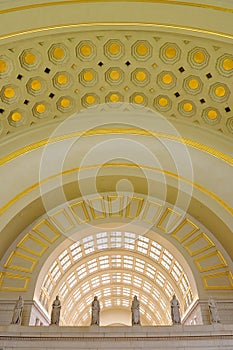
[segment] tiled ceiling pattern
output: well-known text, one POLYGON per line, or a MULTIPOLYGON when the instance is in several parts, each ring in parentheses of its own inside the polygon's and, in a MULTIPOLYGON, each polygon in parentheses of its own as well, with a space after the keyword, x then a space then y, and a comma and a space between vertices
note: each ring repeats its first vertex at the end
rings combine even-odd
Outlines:
POLYGON ((149 31, 126 31, 116 30, 112 31, 86 31, 24 40, 1 46, 0 57, 0 129, 1 137, 9 137, 8 134, 24 131, 27 128, 60 119, 64 119, 78 111, 102 103, 108 102, 112 103, 121 102, 131 103, 156 110, 168 118, 178 119, 213 129, 220 133, 228 135, 233 134, 233 98, 231 92, 233 84, 233 62, 232 47, 225 43, 192 37, 149 31))

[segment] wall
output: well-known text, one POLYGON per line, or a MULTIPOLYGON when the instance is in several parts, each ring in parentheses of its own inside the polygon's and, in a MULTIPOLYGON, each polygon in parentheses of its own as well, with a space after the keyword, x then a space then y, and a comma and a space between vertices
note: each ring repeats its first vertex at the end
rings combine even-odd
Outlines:
POLYGON ((100 327, 96 326, 88 327, 59 327, 55 326, 45 327, 34 327, 4 326, 0 327, 0 347, 5 350, 16 349, 21 350, 32 349, 36 350, 47 349, 51 350, 56 349, 64 350, 71 349, 88 350, 103 349, 107 350, 120 349, 134 349, 141 350, 148 349, 185 350, 203 349, 214 350, 216 349, 229 350, 233 348, 233 329, 232 325, 211 325, 209 326, 177 326, 155 327, 142 327, 138 326, 130 327, 100 327))

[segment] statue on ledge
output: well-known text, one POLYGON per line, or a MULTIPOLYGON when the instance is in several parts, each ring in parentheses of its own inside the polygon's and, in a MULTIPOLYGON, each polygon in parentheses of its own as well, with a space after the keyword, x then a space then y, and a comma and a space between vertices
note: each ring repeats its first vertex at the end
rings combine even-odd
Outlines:
POLYGON ((138 300, 136 295, 135 295, 133 300, 132 303, 131 307, 132 317, 132 326, 134 325, 138 325, 142 324, 140 322, 140 302, 138 300))
POLYGON ((180 307, 179 301, 177 299, 175 295, 174 294, 170 304, 171 306, 171 316, 173 325, 176 324, 181 324, 180 307))
POLYGON ((59 325, 60 318, 61 302, 60 304, 59 296, 56 296, 56 298, 53 303, 52 305, 51 322, 52 325, 59 325))
POLYGON ((220 323, 220 319, 218 311, 218 309, 217 305, 215 301, 212 297, 210 297, 208 303, 211 324, 216 323, 220 323))
POLYGON ((99 313, 100 315, 100 304, 98 300, 97 296, 95 296, 93 301, 92 304, 92 312, 91 325, 99 325, 100 318, 99 313))
POLYGON ((14 308, 13 315, 12 319, 11 324, 21 325, 22 320, 22 316, 24 304, 24 302, 21 296, 19 296, 19 299, 16 303, 14 308))

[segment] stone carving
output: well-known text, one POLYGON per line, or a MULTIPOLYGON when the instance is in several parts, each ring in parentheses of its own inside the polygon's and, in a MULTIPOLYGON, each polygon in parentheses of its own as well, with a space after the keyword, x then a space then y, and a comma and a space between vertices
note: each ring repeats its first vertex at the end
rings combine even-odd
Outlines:
POLYGON ((92 312, 91 325, 99 325, 100 318, 99 314, 100 316, 100 306, 97 296, 95 296, 93 301, 92 304, 92 312))
POLYGON ((171 307, 171 316, 173 325, 176 324, 181 324, 180 307, 179 301, 177 299, 175 295, 173 295, 173 297, 170 303, 171 307))
POLYGON ((13 315, 12 319, 11 324, 14 324, 21 325, 22 320, 22 316, 24 304, 24 302, 21 295, 20 297, 19 295, 19 298, 15 305, 13 313, 13 315))
POLYGON ((220 323, 220 319, 218 311, 218 309, 217 305, 215 301, 212 297, 210 297, 208 302, 208 306, 210 315, 210 320, 211 324, 216 323, 220 323))
POLYGON ((140 322, 140 302, 138 300, 136 295, 135 295, 133 300, 132 303, 131 307, 132 317, 132 326, 134 325, 138 325, 142 324, 140 322))
POLYGON ((51 324, 54 325, 59 325, 60 317, 61 304, 59 298, 59 296, 56 296, 56 298, 53 303, 52 305, 51 320, 51 324))

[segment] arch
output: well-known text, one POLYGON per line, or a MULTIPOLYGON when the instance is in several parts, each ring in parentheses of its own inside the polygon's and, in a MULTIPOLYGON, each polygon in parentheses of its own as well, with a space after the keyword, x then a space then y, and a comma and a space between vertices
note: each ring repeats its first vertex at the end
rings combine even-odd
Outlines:
POLYGON ((32 5, 30 0, 22 0, 20 5, 14 0, 8 4, 0 3, 1 24, 0 91, 1 106, 0 111, 1 196, 0 311, 4 302, 14 299, 19 292, 33 305, 28 313, 34 318, 33 308, 35 304, 44 319, 49 315, 51 301, 56 294, 69 289, 62 301, 65 312, 72 303, 79 312, 74 316, 72 312, 62 315, 64 324, 88 324, 89 311, 88 306, 95 292, 99 295, 108 325, 110 312, 117 309, 125 313, 120 322, 126 324, 130 301, 135 291, 140 296, 142 309, 148 317, 143 319, 144 324, 169 324, 169 299, 173 290, 178 297, 186 323, 198 312, 201 322, 208 323, 204 308, 210 293, 221 299, 222 309, 227 310, 233 287, 232 204, 232 134, 233 130, 231 82, 232 78, 232 10, 226 0, 222 1, 220 7, 215 0, 205 5, 188 1, 147 1, 101 2, 105 11, 97 2, 83 1, 39 1, 32 5), (107 291, 100 265, 106 255, 112 267, 105 275, 111 286, 107 291), (137 236, 133 249, 129 250, 125 245, 125 232, 137 236), (106 248, 98 248, 97 235, 105 233, 109 236, 106 248), (85 253, 85 240, 92 235, 96 250, 85 253), (162 248, 157 261, 150 253, 154 241, 162 248), (81 312, 74 294, 77 286, 84 297, 81 312), (82 257, 74 261, 73 248, 77 249, 80 241, 82 257), (81 265, 88 271, 86 277, 78 280, 78 272, 81 265), (181 282, 185 275, 188 280, 188 289, 183 296, 181 282), (176 282, 174 278, 174 266, 184 268, 176 282), (55 280, 55 270, 58 264, 61 276, 55 280), (126 291, 126 273, 132 283, 126 291), (158 276, 163 276, 164 286, 158 285, 158 276), (164 300, 164 310, 158 303, 159 296, 164 300), (51 283, 52 289, 49 294, 46 283, 51 283), (91 290, 84 292, 85 282, 91 290), (92 260, 94 271, 89 269, 92 260), (172 20, 168 9, 172 9, 172 20), (67 269, 61 269, 69 262, 67 269), (154 288, 154 296, 149 292, 154 288), (39 8, 40 16, 35 15, 39 8))
MULTIPOLYGON (((59 294, 64 304, 65 314, 63 320, 72 320, 72 313, 67 316, 67 310, 79 310, 78 301, 85 305, 85 309, 80 311, 87 313, 87 308, 90 308, 89 302, 96 292, 99 297, 107 296, 106 290, 112 290, 112 293, 108 292, 113 300, 107 307, 115 305, 114 297, 120 300, 132 298, 136 289, 144 304, 146 304, 145 300, 149 300, 150 309, 159 309, 158 319, 152 322, 167 324, 171 320, 168 318, 169 301, 175 292, 181 302, 182 312, 186 311, 193 301, 193 295, 188 277, 178 262, 174 259, 173 255, 159 244, 142 236, 127 232, 123 233, 114 231, 115 232, 102 232, 96 234, 94 243, 94 235, 84 237, 82 241, 74 243, 63 251, 59 256, 52 264, 47 275, 45 277, 40 292, 40 300, 43 305, 48 310, 51 303, 55 295, 59 294), (121 287, 121 292, 115 294, 114 287, 117 282, 118 289, 121 287), (124 293, 125 288, 129 290, 130 287, 131 292, 124 293), (151 298, 150 293, 154 290, 155 295, 151 298), (147 293, 147 298, 142 294, 147 293), (163 305, 162 310, 160 305, 163 305)), ((118 306, 125 306, 120 301, 118 306)), ((79 314, 79 319, 83 317, 79 314)), ((104 300, 103 305, 106 307, 104 300)))

